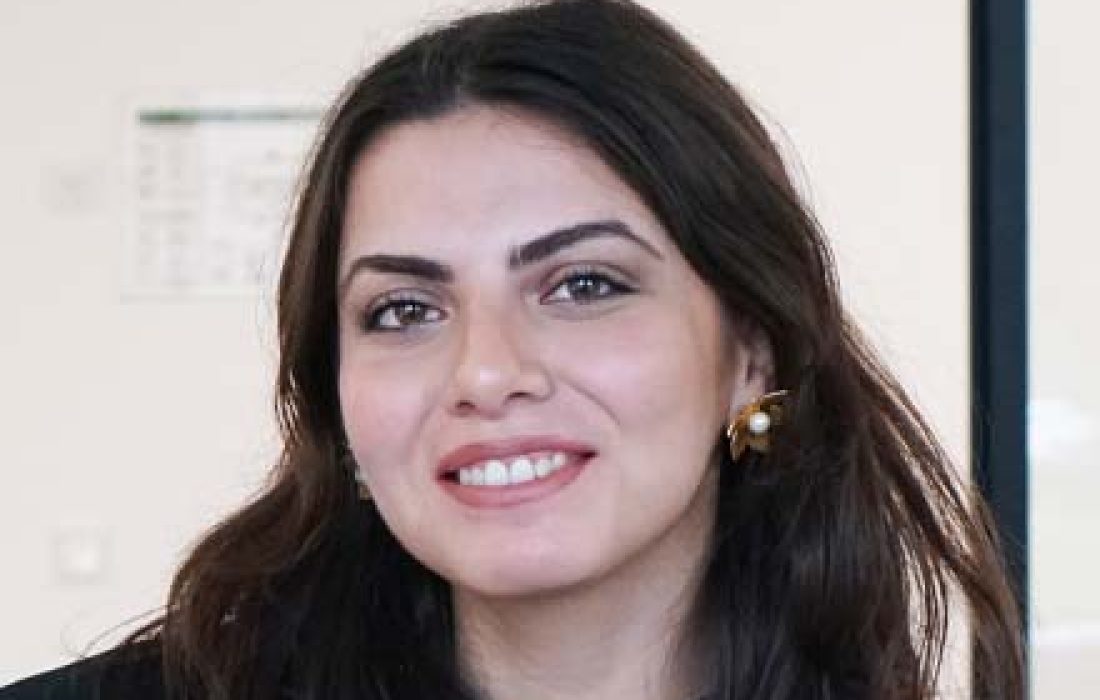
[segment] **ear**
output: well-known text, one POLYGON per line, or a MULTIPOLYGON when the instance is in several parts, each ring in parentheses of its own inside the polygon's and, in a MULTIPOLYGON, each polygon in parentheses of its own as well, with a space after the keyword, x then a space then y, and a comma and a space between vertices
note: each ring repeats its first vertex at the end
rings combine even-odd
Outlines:
POLYGON ((772 344, 767 334, 760 326, 747 320, 742 320, 737 324, 733 333, 733 347, 735 355, 735 370, 730 398, 729 415, 735 415, 743 408, 763 395, 775 389, 775 364, 772 344))

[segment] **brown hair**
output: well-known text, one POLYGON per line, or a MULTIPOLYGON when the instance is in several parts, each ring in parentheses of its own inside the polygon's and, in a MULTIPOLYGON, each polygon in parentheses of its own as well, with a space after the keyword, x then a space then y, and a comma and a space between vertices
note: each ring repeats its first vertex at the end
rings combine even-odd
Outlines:
POLYGON ((239 699, 269 697, 288 687, 306 698, 473 698, 458 672, 447 584, 402 551, 372 506, 357 500, 355 481, 343 461, 343 428, 336 393, 335 270, 349 169, 365 145, 387 126, 447 113, 473 103, 519 108, 554 122, 582 139, 650 206, 694 269, 719 298, 730 317, 746 319, 766 332, 775 351, 777 385, 791 389, 793 398, 771 453, 722 461, 715 544, 697 606, 717 660, 710 680, 717 698, 932 698, 943 655, 950 597, 959 596, 973 632, 975 692, 982 697, 1023 698, 1022 650, 1016 604, 1005 578, 989 519, 978 497, 958 483, 948 458, 904 391, 873 354, 842 309, 828 249, 816 224, 793 189, 772 140, 734 88, 674 30, 648 11, 626 0, 554 0, 465 17, 400 46, 353 81, 326 118, 302 188, 279 288, 278 410, 284 437, 283 453, 270 485, 259 497, 206 535, 183 564, 173 584, 165 615, 144 636, 160 639, 168 671, 181 695, 239 699))

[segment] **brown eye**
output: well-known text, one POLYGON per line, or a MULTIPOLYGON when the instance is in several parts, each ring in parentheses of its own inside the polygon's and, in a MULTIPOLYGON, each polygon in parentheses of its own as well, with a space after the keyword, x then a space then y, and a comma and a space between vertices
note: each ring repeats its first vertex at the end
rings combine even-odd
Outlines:
POLYGON ((594 278, 593 276, 576 277, 570 280, 566 284, 566 288, 569 294, 573 299, 578 300, 597 298, 605 295, 611 291, 610 286, 606 281, 594 278))
POLYGON ((362 328, 366 331, 400 331, 408 328, 441 321, 444 316, 442 311, 430 305, 414 299, 395 299, 377 308, 368 314, 364 320, 362 328))
POLYGON ((592 303, 633 291, 630 287, 617 281, 602 273, 593 271, 582 271, 571 274, 560 281, 554 289, 542 299, 546 303, 572 303, 581 304, 592 303))

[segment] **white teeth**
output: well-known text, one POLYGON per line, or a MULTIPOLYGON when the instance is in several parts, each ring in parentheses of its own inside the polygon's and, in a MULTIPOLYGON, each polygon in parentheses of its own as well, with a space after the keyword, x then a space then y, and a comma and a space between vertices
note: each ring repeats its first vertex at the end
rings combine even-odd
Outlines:
POLYGON ((484 466, 485 476, 485 486, 502 486, 508 484, 508 478, 509 474, 508 469, 504 462, 495 459, 490 461, 484 466))
POLYGON ((513 461, 509 469, 509 480, 511 484, 523 483, 534 479, 536 476, 533 465, 530 460, 524 457, 521 457, 513 461))
POLYGON ((549 457, 542 457, 535 461, 534 469, 536 478, 541 478, 547 476, 553 469, 552 459, 549 457))
POLYGON ((563 466, 568 460, 565 454, 560 452, 554 452, 520 456, 508 463, 499 459, 493 459, 481 464, 465 467, 458 470, 458 483, 462 485, 492 487, 519 484, 548 476, 563 466))

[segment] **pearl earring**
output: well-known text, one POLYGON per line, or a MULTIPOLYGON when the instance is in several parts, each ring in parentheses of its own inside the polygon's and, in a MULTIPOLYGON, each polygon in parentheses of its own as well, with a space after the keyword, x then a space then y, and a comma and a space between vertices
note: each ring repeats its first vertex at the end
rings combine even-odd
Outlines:
POLYGON ((761 453, 767 452, 770 446, 770 431, 774 426, 782 421, 783 415, 784 401, 789 394, 788 390, 780 390, 763 395, 740 410, 735 418, 728 423, 726 434, 730 442, 730 454, 734 462, 738 460, 747 447, 761 453))

